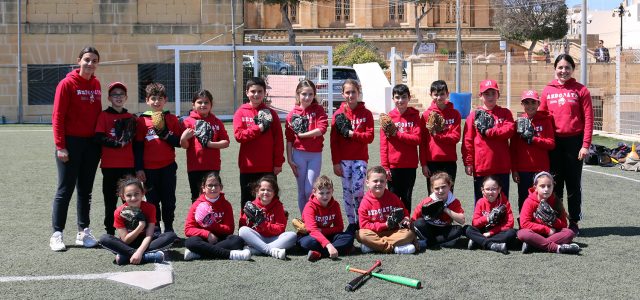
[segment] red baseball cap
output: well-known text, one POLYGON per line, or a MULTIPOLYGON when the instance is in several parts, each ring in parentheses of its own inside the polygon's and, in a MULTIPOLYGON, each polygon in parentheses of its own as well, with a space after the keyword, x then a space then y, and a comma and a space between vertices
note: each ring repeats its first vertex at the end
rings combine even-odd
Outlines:
POLYGON ((493 89, 499 92, 501 90, 499 90, 497 82, 495 80, 491 80, 489 79, 481 82, 479 87, 480 89, 480 93, 482 93, 489 89, 493 89))
POLYGON ((521 101, 527 99, 531 99, 540 102, 539 95, 537 91, 533 90, 524 90, 521 95, 521 101))
POLYGON ((112 89, 116 88, 120 88, 123 89, 127 94, 127 88, 125 84, 121 82, 112 82, 114 83, 110 83, 108 87, 108 92, 111 93, 112 89))

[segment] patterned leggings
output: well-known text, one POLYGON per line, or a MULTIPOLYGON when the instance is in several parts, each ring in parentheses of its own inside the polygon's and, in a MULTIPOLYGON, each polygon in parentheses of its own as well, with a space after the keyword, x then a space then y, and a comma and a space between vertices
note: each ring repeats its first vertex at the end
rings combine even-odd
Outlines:
POLYGON ((344 207, 348 220, 349 224, 354 224, 358 222, 357 218, 359 205, 364 195, 364 185, 366 177, 367 166, 367 162, 362 160, 342 160, 341 165, 343 173, 342 179, 343 193, 344 207))

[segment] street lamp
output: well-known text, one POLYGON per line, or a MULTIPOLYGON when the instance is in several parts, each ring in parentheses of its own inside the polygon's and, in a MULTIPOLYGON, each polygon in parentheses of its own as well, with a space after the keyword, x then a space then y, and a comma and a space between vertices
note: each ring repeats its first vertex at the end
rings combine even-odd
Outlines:
POLYGON ((623 31, 623 18, 626 13, 629 18, 631 16, 630 11, 626 10, 622 2, 621 2, 619 7, 614 9, 613 8, 613 12, 612 17, 616 17, 616 13, 619 18, 620 16, 620 49, 622 49, 623 31))

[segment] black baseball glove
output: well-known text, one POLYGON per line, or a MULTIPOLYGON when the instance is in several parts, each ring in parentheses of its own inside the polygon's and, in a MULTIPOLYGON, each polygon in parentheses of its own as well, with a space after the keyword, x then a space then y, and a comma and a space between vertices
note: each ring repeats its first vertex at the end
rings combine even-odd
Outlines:
POLYGON ((540 220, 546 224, 550 226, 552 226, 555 222, 557 218, 558 214, 545 200, 541 201, 538 207, 534 213, 534 217, 540 220))
POLYGON ((262 124, 264 129, 263 128, 263 132, 268 130, 268 129, 273 121, 273 117, 270 110, 266 108, 261 110, 257 112, 259 113, 254 117, 254 122, 257 126, 258 125, 262 124))
POLYGON ((263 210, 261 209, 252 202, 247 202, 244 207, 243 211, 246 216, 248 221, 253 224, 253 228, 257 227, 265 220, 265 216, 263 210))
POLYGON ((135 230, 138 226, 140 221, 146 222, 146 219, 140 207, 125 206, 121 211, 120 215, 125 221, 125 226, 127 230, 131 231, 135 230))
POLYGON ((203 147, 206 148, 208 144, 208 142, 212 140, 213 134, 213 129, 212 127, 207 121, 203 120, 197 120, 195 124, 195 129, 194 134, 195 136, 203 147))
POLYGON ((353 130, 352 125, 350 121, 343 112, 335 116, 335 124, 336 128, 341 135, 346 138, 350 137, 349 136, 349 131, 353 130))
POLYGON ((482 109, 478 109, 475 111, 475 115, 474 124, 477 129, 483 136, 486 135, 486 131, 494 127, 494 119, 489 113, 482 109))
POLYGON ((295 133, 298 134, 304 133, 308 131, 309 124, 309 120, 307 116, 302 116, 297 114, 293 114, 291 118, 290 126, 295 133))
POLYGON ((388 216, 386 222, 388 229, 394 229, 398 228, 404 218, 404 212, 403 208, 394 208, 388 216))
POLYGON ((116 137, 116 141, 123 145, 130 143, 133 139, 135 135, 137 126, 137 121, 135 117, 131 117, 129 118, 125 118, 116 120, 114 124, 114 129, 116 137))
POLYGON ((438 201, 432 201, 422 206, 421 211, 422 216, 426 220, 435 219, 439 217, 442 213, 444 210, 445 206, 445 202, 440 200, 438 201))
POLYGON ((528 144, 532 143, 535 132, 533 125, 530 119, 521 117, 520 116, 517 120, 517 132, 521 137, 522 139, 526 140, 528 144))
POLYGON ((501 204, 498 206, 493 208, 487 216, 488 223, 486 227, 490 228, 498 224, 503 218, 506 214, 506 206, 505 204, 501 204))

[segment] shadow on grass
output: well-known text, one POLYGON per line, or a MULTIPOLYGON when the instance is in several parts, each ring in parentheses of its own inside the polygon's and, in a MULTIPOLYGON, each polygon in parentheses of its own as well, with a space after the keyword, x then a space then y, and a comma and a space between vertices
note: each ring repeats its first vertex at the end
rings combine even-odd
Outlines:
POLYGON ((632 226, 615 226, 611 227, 599 227, 581 228, 579 237, 593 237, 612 236, 610 235, 619 236, 640 236, 640 227, 632 226))

